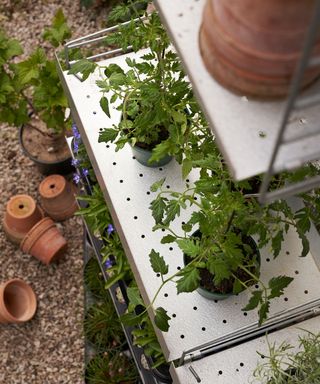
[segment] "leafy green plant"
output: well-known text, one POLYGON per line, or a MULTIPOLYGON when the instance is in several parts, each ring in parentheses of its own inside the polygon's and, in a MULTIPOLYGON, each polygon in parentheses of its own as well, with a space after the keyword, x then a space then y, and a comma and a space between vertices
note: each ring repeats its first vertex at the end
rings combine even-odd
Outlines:
MULTIPOLYGON (((297 353, 292 344, 283 341, 280 345, 270 344, 268 341, 269 355, 263 354, 263 358, 262 362, 257 366, 253 374, 254 379, 251 382, 263 384, 292 384, 296 383, 313 384, 320 383, 320 333, 313 333, 305 330, 306 334, 299 336, 299 349, 297 353)), ((262 354, 258 352, 261 357, 262 354)))
MULTIPOLYGON (((0 104, 0 121, 19 126, 25 123, 33 124, 33 127, 45 135, 53 137, 62 133, 69 126, 69 122, 65 119, 65 112, 68 105, 56 69, 54 60, 49 59, 43 48, 37 48, 27 59, 17 62, 12 60, 14 57, 19 56, 23 53, 22 49, 18 41, 7 37, 3 32, 0 32, 1 57, 0 64, 1 91, 0 104), (31 123, 33 117, 40 119, 44 123, 35 125, 34 121, 31 123)), ((63 43, 71 34, 65 18, 61 9, 57 12, 52 22, 52 26, 44 31, 43 37, 51 43, 53 47, 57 47, 63 43)))
POLYGON ((121 347, 126 342, 121 325, 108 291, 105 291, 104 298, 96 303, 89 307, 85 315, 84 324, 84 332, 85 336, 99 351, 103 351, 121 347))
MULTIPOLYGON (((102 77, 96 82, 101 92, 100 106, 107 116, 110 117, 110 103, 116 105, 116 109, 122 112, 122 117, 120 123, 102 129, 99 136, 99 142, 115 142, 117 151, 127 143, 154 151, 149 162, 156 162, 168 155, 173 155, 183 166, 183 174, 185 178, 191 169, 191 153, 196 157, 196 152, 201 153, 202 149, 201 144, 205 137, 210 134, 202 114, 194 97, 190 84, 185 77, 180 61, 174 51, 169 48, 170 42, 157 14, 152 13, 146 23, 142 20, 120 27, 119 31, 109 36, 106 40, 109 44, 119 45, 126 50, 129 44, 136 51, 146 46, 150 49, 138 59, 127 57, 126 62, 129 68, 126 72, 116 64, 98 67, 102 77)), ((73 74, 81 72, 84 80, 97 68, 96 64, 84 59, 76 62, 68 72, 73 74)))
MULTIPOLYGON (((284 236, 293 227, 302 241, 302 257, 309 252, 309 245, 305 234, 310 227, 309 209, 303 208, 296 212, 292 211, 286 201, 280 200, 266 206, 260 206, 255 198, 250 193, 252 186, 248 181, 237 183, 232 181, 217 150, 193 162, 193 166, 200 167, 200 178, 183 192, 171 191, 163 187, 164 179, 152 184, 151 190, 159 193, 150 206, 156 223, 154 230, 162 229, 169 233, 162 238, 161 243, 170 243, 175 242, 186 256, 189 262, 183 269, 168 277, 168 266, 162 256, 153 249, 150 253, 150 260, 153 270, 161 275, 162 283, 159 289, 170 280, 175 280, 178 293, 191 292, 202 286, 204 278, 209 272, 212 284, 217 291, 223 292, 224 286, 228 286, 228 292, 238 293, 245 289, 251 291, 251 297, 243 311, 258 309, 260 325, 267 317, 271 300, 282 295, 285 289, 294 278, 289 276, 273 276, 267 284, 260 280, 258 270, 254 267, 256 259, 252 254, 252 249, 243 243, 243 236, 256 236, 258 249, 268 245, 275 258, 279 255, 284 236), (186 207, 195 207, 188 221, 182 224, 180 234, 173 230, 170 225, 186 207), (195 236, 191 234, 200 229, 201 235, 195 236), (255 289, 254 284, 259 284, 259 289, 255 289)), ((167 330, 169 318, 163 308, 157 308, 156 313, 156 324, 163 330, 167 330)), ((279 177, 273 182, 277 184, 285 182, 279 177)))
POLYGON ((102 354, 97 354, 94 358, 90 360, 86 367, 85 377, 88 383, 89 384, 114 384, 118 383, 129 384, 135 384, 139 376, 135 365, 133 360, 128 358, 123 352, 113 351, 109 351, 102 354))

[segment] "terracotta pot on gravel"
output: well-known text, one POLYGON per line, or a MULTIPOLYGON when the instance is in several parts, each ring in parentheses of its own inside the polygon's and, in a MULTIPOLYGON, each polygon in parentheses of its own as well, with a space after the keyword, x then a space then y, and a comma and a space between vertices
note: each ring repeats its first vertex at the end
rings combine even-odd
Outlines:
POLYGON ((43 218, 43 213, 32 197, 28 195, 21 194, 11 197, 6 207, 6 211, 4 216, 3 225, 4 230, 10 240, 16 244, 20 244, 22 240, 31 228, 38 222, 43 218))
POLYGON ((63 176, 59 175, 52 175, 47 177, 41 182, 39 187, 39 191, 41 198, 41 204, 46 213, 50 216, 53 220, 60 221, 64 220, 72 216, 78 207, 74 194, 74 189, 72 184, 66 180, 63 176))
POLYGON ((37 305, 36 296, 33 290, 27 283, 20 279, 15 278, 5 282, 0 285, 0 323, 20 323, 25 322, 31 319, 34 315, 36 311, 37 305))
MULTIPOLYGON (((203 60, 209 72, 224 86, 240 94, 269 98, 282 97, 287 95, 291 80, 297 63, 300 57, 305 36, 311 21, 315 0, 270 0, 261 2, 254 0, 208 0, 204 9, 200 37, 200 48, 203 60)), ((319 65, 307 69, 302 82, 302 88, 313 82, 320 75, 320 69, 319 65)), ((313 56, 320 54, 320 37, 318 37, 314 47, 313 56)))
POLYGON ((34 226, 28 233, 22 241, 20 246, 22 251, 31 255, 37 258, 38 260, 47 265, 56 260, 64 254, 67 248, 67 242, 61 234, 52 219, 48 217, 45 217, 34 226))

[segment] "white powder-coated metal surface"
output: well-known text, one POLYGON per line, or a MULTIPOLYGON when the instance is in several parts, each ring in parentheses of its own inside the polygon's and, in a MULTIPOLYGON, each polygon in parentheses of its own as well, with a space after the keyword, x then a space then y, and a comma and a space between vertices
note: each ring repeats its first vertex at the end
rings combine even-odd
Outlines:
MULTIPOLYGON (((194 171, 186 181, 181 180, 181 167, 173 161, 165 167, 153 169, 142 166, 133 158, 129 146, 115 153, 114 146, 98 142, 99 128, 110 127, 120 119, 120 112, 111 108, 112 119, 108 119, 99 105, 101 95, 96 85, 97 73, 82 83, 73 76, 63 72, 62 78, 71 106, 73 117, 78 126, 100 184, 103 190, 118 231, 145 302, 149 304, 160 284, 160 279, 151 268, 148 256, 152 247, 161 253, 169 265, 169 274, 175 273, 182 265, 182 253, 175 244, 160 244, 161 237, 167 233, 159 231, 151 232, 154 224, 149 205, 156 195, 149 190, 151 184, 161 178, 166 177, 164 186, 176 190, 182 190, 186 183, 191 183, 198 177, 194 171)), ((227 334, 257 320, 257 314, 253 312, 244 313, 241 309, 248 301, 248 293, 244 292, 237 296, 217 303, 206 300, 196 292, 177 295, 174 283, 169 283, 163 288, 154 305, 164 307, 172 318, 169 332, 166 333, 156 330, 161 345, 168 361, 179 358, 184 351, 227 334)), ((306 258, 299 258, 301 247, 297 235, 293 232, 288 233, 281 253, 276 260, 273 260, 267 248, 262 250, 261 278, 265 282, 272 276, 284 274, 296 278, 282 297, 273 301, 270 312, 273 314, 319 298, 320 274, 310 253, 306 258)), ((188 219, 192 211, 186 210, 173 224, 173 229, 179 231, 181 222, 188 219)), ((125 56, 120 56, 99 64, 116 63, 125 68, 125 56)))
MULTIPOLYGON (((262 101, 248 100, 247 95, 240 96, 232 93, 215 81, 204 66, 199 49, 198 36, 202 18, 202 13, 206 0, 155 0, 156 5, 181 58, 199 101, 215 135, 220 148, 226 159, 230 170, 236 180, 241 180, 262 173, 267 170, 284 110, 285 101, 262 101)), ((314 137, 308 137, 282 147, 274 167, 277 170, 291 169, 301 166, 304 162, 320 158, 319 139, 319 133, 314 137)), ((308 130, 312 131, 317 130, 320 114, 318 105, 295 113, 291 119, 286 136, 287 139, 308 130)), ((307 95, 320 89, 320 82, 318 82, 303 94, 307 95)))
POLYGON ((268 341, 272 346, 275 342, 278 347, 282 342, 286 342, 296 347, 289 352, 299 351, 299 338, 307 335, 303 330, 307 330, 316 333, 320 332, 320 317, 318 316, 293 326, 277 331, 268 335, 268 339, 264 336, 221 352, 187 364, 176 369, 172 364, 170 371, 173 380, 173 384, 196 384, 197 382, 190 370, 191 366, 201 379, 201 384, 257 384, 261 382, 254 381, 253 373, 257 365, 265 360, 256 352, 259 351, 263 356, 268 356, 268 341))

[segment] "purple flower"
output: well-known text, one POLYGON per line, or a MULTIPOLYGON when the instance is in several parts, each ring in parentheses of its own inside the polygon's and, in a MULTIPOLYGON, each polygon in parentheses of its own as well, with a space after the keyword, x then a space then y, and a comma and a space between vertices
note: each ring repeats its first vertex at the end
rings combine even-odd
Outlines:
POLYGON ((81 137, 76 125, 74 124, 72 124, 72 128, 73 134, 75 139, 80 139, 81 137))
POLYGON ((106 269, 107 269, 111 268, 113 264, 111 260, 109 259, 105 261, 105 265, 106 269))
POLYGON ((111 233, 115 231, 115 230, 112 224, 108 224, 107 231, 108 235, 110 236, 111 233))
POLYGON ((82 171, 83 176, 86 176, 84 177, 88 176, 89 172, 89 170, 85 168, 83 168, 82 171))
POLYGON ((73 140, 73 149, 75 153, 77 153, 79 148, 79 145, 77 141, 75 140, 73 140))
POLYGON ((76 183, 74 184, 78 184, 79 183, 81 179, 79 175, 76 173, 74 173, 73 176, 73 181, 76 183))
POLYGON ((71 166, 78 167, 80 165, 80 161, 77 159, 72 159, 71 164, 73 165, 71 166))

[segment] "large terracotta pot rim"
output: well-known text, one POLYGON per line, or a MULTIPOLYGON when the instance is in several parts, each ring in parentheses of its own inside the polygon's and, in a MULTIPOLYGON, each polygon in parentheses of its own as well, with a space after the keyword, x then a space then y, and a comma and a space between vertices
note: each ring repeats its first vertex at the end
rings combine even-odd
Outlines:
MULTIPOLYGON (((256 31, 263 31, 264 34, 268 34, 272 35, 273 32, 272 32, 267 28, 262 27, 258 25, 254 25, 249 22, 246 18, 242 18, 237 14, 233 12, 232 11, 229 6, 228 1, 224 1, 223 5, 232 16, 235 19, 239 21, 239 22, 247 27, 256 31)), ((282 29, 278 26, 277 25, 277 29, 281 34, 291 36, 295 34, 300 34, 300 33, 305 31, 306 30, 302 28, 298 29, 298 27, 296 30, 282 29)), ((211 6, 214 1, 215 0, 211 0, 211 6)))
POLYGON ((3 311, 2 316, 5 322, 17 322, 15 323, 24 322, 30 320, 34 315, 36 311, 37 307, 37 303, 36 296, 31 286, 22 280, 18 278, 14 278, 7 281, 1 285, 1 293, 3 297, 1 299, 3 303, 2 310, 3 311), (13 314, 8 308, 8 304, 5 301, 5 294, 8 289, 11 285, 19 285, 26 293, 28 297, 28 302, 26 305, 25 312, 18 317, 13 314))
POLYGON ((261 51, 253 50, 237 41, 234 40, 232 36, 228 32, 228 31, 223 29, 220 24, 211 5, 211 10, 214 21, 215 27, 219 35, 219 38, 225 41, 226 43, 231 45, 235 49, 244 53, 249 56, 271 62, 275 61, 279 61, 288 62, 296 61, 301 57, 301 52, 281 54, 271 52, 265 53, 261 51))

